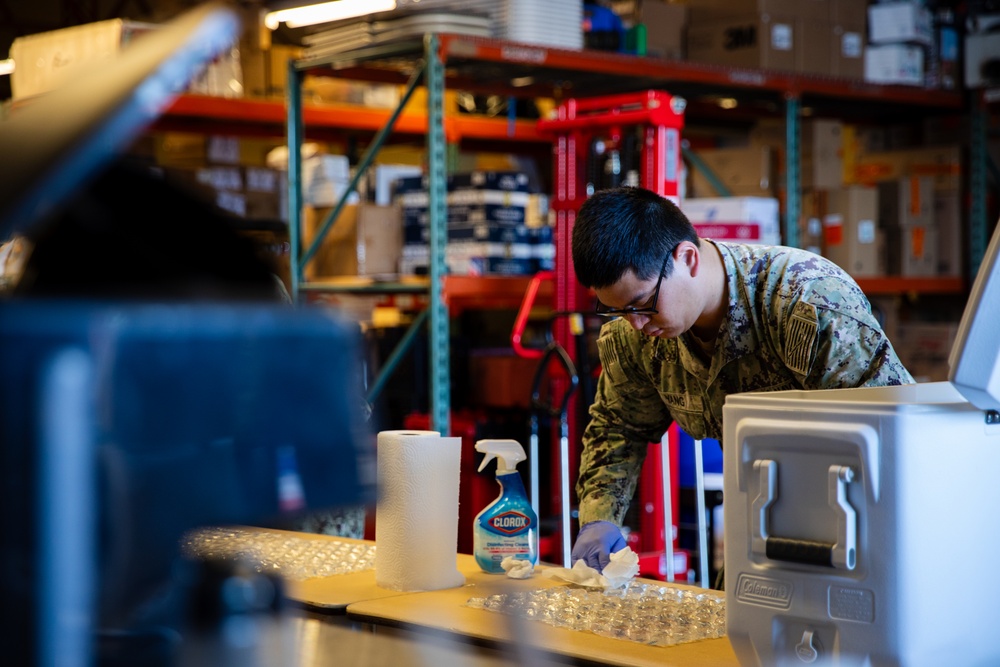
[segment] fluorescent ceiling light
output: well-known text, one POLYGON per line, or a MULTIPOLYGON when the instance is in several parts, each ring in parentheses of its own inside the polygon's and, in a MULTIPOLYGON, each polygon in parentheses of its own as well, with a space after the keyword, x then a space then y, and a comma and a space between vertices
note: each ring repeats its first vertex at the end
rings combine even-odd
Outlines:
POLYGON ((396 0, 335 0, 327 2, 280 10, 267 13, 264 21, 267 28, 275 31, 282 22, 291 28, 296 28, 311 25, 348 19, 374 13, 394 10, 396 6, 396 0))
POLYGON ((0 75, 11 75, 15 68, 15 62, 11 59, 0 59, 0 75))

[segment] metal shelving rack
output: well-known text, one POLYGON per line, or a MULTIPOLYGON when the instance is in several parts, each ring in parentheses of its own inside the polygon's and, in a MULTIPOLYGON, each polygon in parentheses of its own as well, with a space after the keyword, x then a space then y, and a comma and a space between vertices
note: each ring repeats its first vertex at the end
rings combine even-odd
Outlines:
MULTIPOLYGON (((287 131, 289 146, 301 145, 304 121, 348 125, 359 121, 346 114, 321 119, 301 106, 301 79, 310 72, 361 80, 408 84, 408 91, 396 112, 386 116, 386 127, 380 130, 372 145, 377 150, 396 121, 414 86, 422 79, 427 89, 427 121, 406 117, 401 125, 417 133, 424 122, 429 160, 431 273, 427 286, 431 357, 431 420, 434 431, 449 432, 449 400, 448 305, 445 295, 444 249, 446 234, 445 186, 447 142, 460 140, 443 109, 445 84, 466 91, 508 95, 513 98, 552 97, 558 99, 660 88, 688 99, 688 116, 704 121, 733 117, 706 100, 723 92, 738 99, 750 118, 762 115, 783 115, 786 123, 787 158, 784 239, 790 246, 798 243, 798 218, 801 210, 799 126, 804 104, 830 115, 852 116, 863 108, 863 118, 889 120, 918 107, 932 113, 951 114, 965 112, 968 104, 962 93, 873 84, 853 80, 670 61, 605 52, 563 50, 452 34, 429 34, 422 39, 363 49, 325 59, 295 61, 289 67, 287 131)), ((868 281, 873 292, 918 292, 961 293, 965 280, 884 278, 868 281)), ((298 257, 301 191, 297 150, 290 151, 290 223, 293 257, 298 257)), ((489 140, 502 141, 539 140, 523 127, 523 121, 491 121, 489 140)), ((973 246, 971 255, 975 266, 976 238, 985 238, 985 213, 977 211, 975 201, 969 223, 973 246)), ((302 283, 300 263, 293 271, 294 292, 339 288, 302 283)), ((986 156, 972 155, 972 188, 984 188, 985 179, 976 180, 986 156)), ((974 133, 983 131, 974 120, 974 133)))
POLYGON ((985 252, 989 240, 990 234, 987 206, 988 181, 987 172, 989 168, 993 169, 995 179, 1000 187, 1000 176, 995 165, 991 162, 988 150, 990 112, 1000 105, 1000 86, 971 92, 969 101, 970 123, 969 189, 970 195, 969 277, 970 283, 975 277, 985 252))

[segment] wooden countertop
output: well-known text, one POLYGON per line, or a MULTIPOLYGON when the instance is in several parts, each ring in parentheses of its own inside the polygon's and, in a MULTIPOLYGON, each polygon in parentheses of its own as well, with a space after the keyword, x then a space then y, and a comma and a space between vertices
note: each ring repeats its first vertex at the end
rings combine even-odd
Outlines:
MULTIPOLYGON (((549 657, 609 665, 663 667, 738 667, 739 663, 727 638, 705 640, 669 646, 652 646, 629 640, 615 639, 591 633, 557 627, 541 622, 523 620, 510 615, 466 606, 469 600, 501 593, 526 592, 566 584, 537 574, 527 580, 514 580, 502 575, 492 575, 481 572, 471 556, 459 554, 459 569, 467 578, 463 587, 358 601, 347 606, 347 615, 350 620, 464 638, 469 641, 498 647, 514 654, 524 651, 549 657)), ((664 582, 650 582, 660 586, 664 582)))
MULTIPOLYGON (((654 646, 526 620, 514 616, 467 606, 468 600, 502 593, 527 592, 566 584, 538 574, 550 566, 540 565, 532 578, 521 580, 482 572, 471 555, 458 554, 457 568, 467 578, 464 586, 436 591, 406 592, 389 590, 376 586, 374 569, 345 574, 288 581, 288 595, 294 601, 313 611, 347 615, 348 620, 439 636, 497 648, 514 658, 528 654, 545 658, 612 665, 647 667, 739 667, 738 661, 727 638, 711 639, 669 646, 654 646)), ((294 532, 298 538, 340 541, 353 544, 374 544, 369 541, 294 532)), ((694 587, 672 584, 679 587, 702 591, 694 587)), ((663 582, 649 580, 652 584, 662 586, 663 582)))

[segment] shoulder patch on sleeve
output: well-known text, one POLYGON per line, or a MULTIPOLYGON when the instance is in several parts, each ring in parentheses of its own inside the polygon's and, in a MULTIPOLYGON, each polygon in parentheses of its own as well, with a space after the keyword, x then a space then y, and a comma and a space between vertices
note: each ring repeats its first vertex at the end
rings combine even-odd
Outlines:
POLYGON ((813 361, 817 344, 818 321, 815 307, 805 302, 799 302, 794 306, 785 334, 785 363, 790 370, 801 375, 808 375, 813 361))

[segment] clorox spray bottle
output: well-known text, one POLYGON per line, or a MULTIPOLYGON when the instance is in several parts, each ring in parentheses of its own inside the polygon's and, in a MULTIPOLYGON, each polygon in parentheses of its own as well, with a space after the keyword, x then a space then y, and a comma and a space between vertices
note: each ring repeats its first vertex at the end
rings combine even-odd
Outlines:
POLYGON ((500 496, 476 516, 474 523, 474 556, 482 570, 489 573, 504 573, 501 563, 508 556, 529 560, 533 566, 537 564, 538 554, 538 519, 530 503, 516 465, 527 458, 522 447, 516 440, 479 440, 474 447, 486 455, 478 470, 482 471, 492 459, 497 458, 496 478, 501 487, 500 496))

